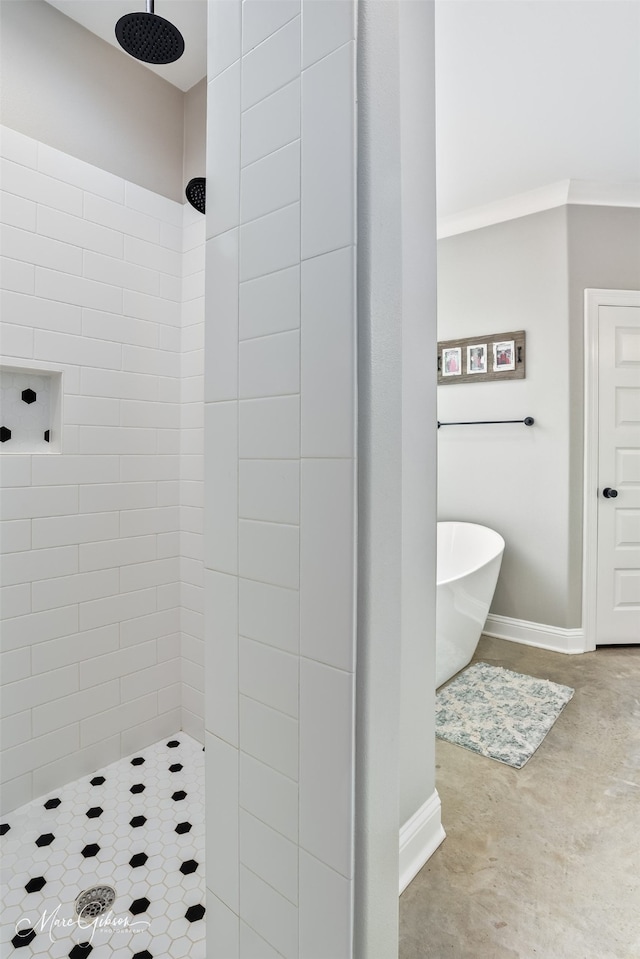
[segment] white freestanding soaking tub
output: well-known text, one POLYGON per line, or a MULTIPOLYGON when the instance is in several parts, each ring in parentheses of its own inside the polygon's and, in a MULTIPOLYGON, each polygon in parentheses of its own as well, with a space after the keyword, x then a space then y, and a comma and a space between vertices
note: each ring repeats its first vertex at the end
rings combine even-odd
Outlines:
POLYGON ((436 663, 436 687, 440 686, 471 661, 482 632, 493 597, 501 565, 505 542, 501 535, 489 528, 477 524, 462 522, 438 522, 437 527, 436 663))

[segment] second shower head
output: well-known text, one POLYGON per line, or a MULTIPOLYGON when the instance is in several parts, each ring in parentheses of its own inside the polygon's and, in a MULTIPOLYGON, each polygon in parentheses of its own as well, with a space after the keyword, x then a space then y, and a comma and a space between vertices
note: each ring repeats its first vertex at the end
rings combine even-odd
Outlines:
POLYGON ((187 199, 192 206, 202 214, 206 214, 206 179, 202 177, 196 177, 191 179, 187 185, 185 193, 187 199))

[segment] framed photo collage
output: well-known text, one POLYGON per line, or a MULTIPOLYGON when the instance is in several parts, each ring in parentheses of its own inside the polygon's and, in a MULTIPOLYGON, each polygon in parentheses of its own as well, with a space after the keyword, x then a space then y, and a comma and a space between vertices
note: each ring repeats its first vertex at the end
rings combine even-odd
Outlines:
POLYGON ((526 331, 516 331, 454 340, 440 341, 438 345, 438 385, 451 383, 492 381, 525 378, 526 331))

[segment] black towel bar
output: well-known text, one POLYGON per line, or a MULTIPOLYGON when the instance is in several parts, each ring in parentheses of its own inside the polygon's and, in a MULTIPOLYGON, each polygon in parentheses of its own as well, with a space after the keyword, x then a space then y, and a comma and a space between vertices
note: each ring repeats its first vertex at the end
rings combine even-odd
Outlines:
POLYGON ((528 416, 522 419, 500 420, 474 421, 454 421, 444 422, 438 421, 437 425, 439 430, 440 426, 459 425, 497 424, 510 423, 521 423, 527 426, 532 426, 535 422, 533 417, 528 416))

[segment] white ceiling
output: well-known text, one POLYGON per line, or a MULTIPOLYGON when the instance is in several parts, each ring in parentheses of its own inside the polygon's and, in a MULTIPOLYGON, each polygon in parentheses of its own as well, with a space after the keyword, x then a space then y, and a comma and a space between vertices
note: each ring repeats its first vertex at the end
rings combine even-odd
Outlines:
POLYGON ((443 217, 568 179, 621 184, 640 181, 640 3, 609 0, 438 0, 436 8, 436 139, 438 212, 443 217))
MULTIPOLYGON (((143 65, 185 92, 206 75, 207 9, 206 0, 155 0, 154 12, 173 23, 181 32, 185 41, 185 52, 178 61, 163 66, 143 65)), ((54 7, 121 51, 123 56, 130 56, 122 50, 115 37, 115 24, 121 16, 130 12, 146 12, 146 0, 46 0, 54 7)))

